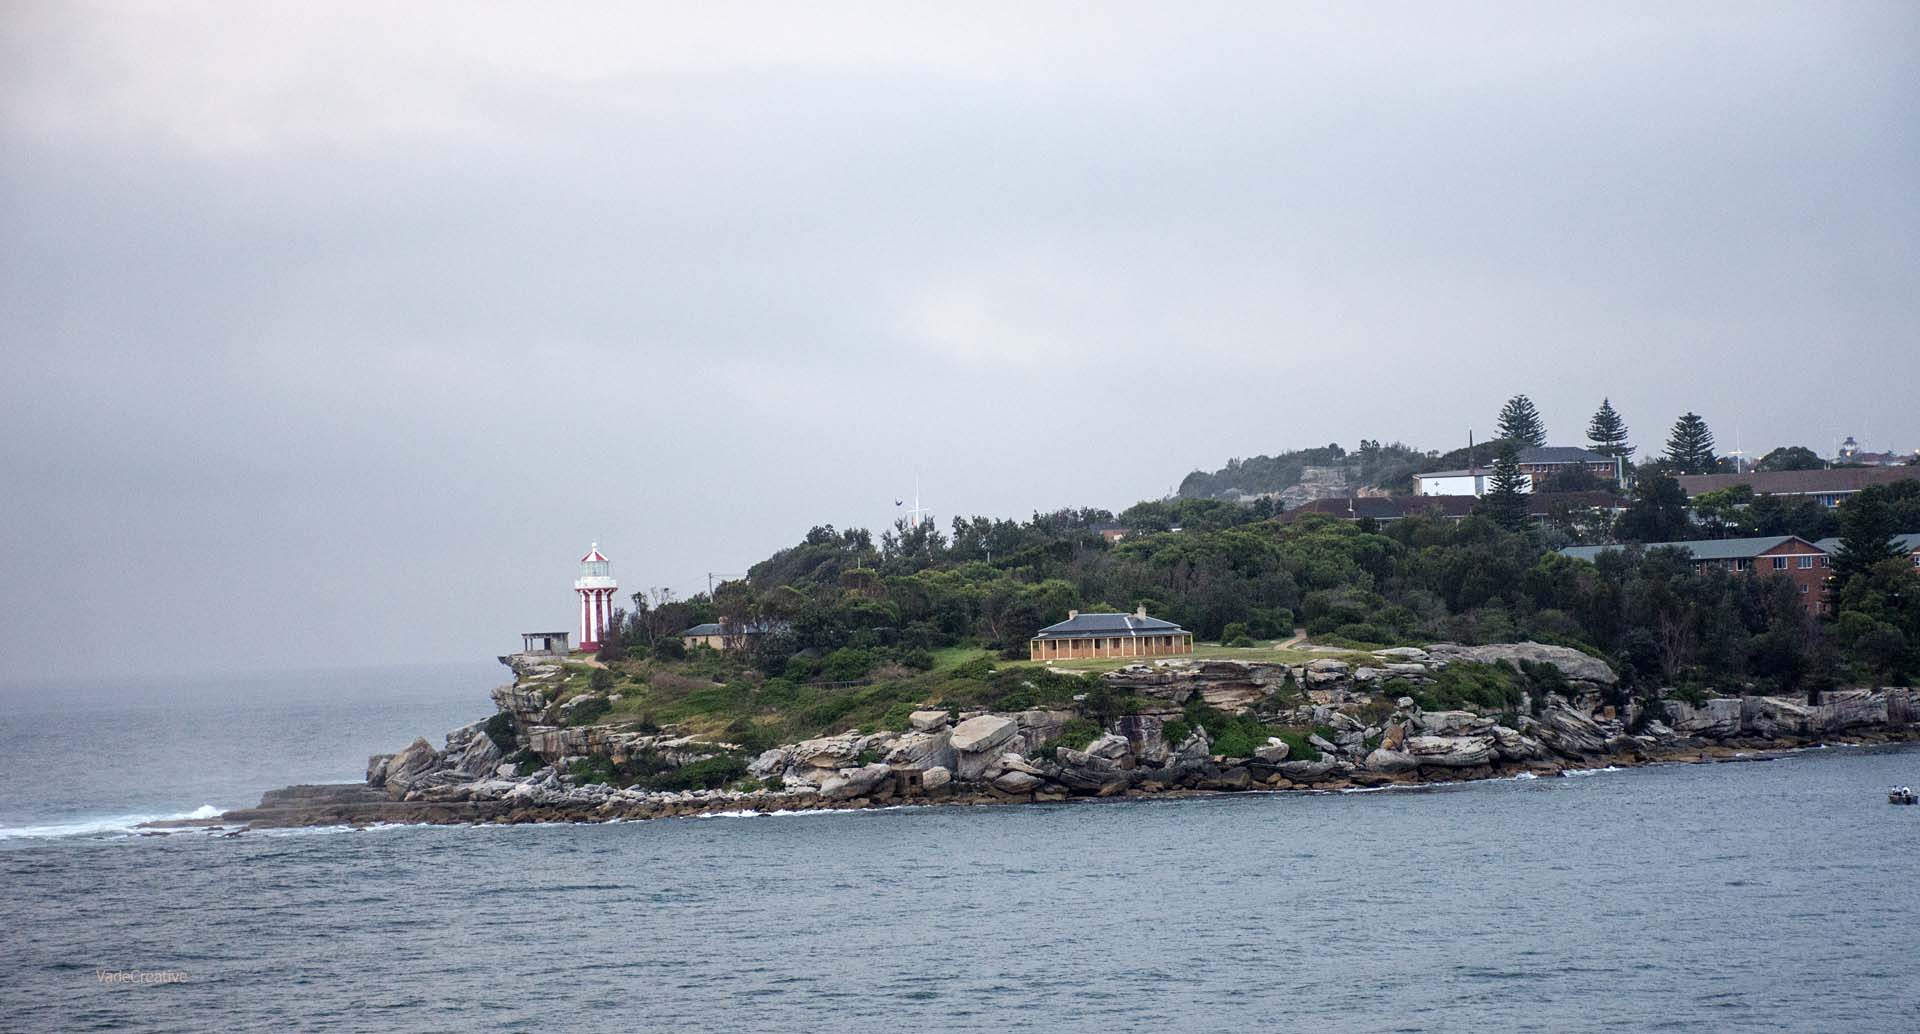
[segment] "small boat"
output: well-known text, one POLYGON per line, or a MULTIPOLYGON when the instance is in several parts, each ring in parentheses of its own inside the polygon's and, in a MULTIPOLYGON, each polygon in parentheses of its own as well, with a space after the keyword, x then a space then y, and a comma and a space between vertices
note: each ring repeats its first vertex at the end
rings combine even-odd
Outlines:
POLYGON ((1909 787, 1896 787, 1890 789, 1888 795, 1889 803, 1899 805, 1914 805, 1916 801, 1916 793, 1909 787))

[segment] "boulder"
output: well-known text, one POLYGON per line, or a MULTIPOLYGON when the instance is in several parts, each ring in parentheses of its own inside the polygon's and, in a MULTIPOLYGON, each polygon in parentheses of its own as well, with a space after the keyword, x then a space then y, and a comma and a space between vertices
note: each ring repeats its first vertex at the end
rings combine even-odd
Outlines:
POLYGON ((1394 722, 1388 724, 1383 731, 1381 747, 1390 750, 1399 750, 1404 744, 1407 733, 1406 723, 1394 722))
POLYGON ((1782 734, 1802 735, 1815 731, 1817 708, 1800 701, 1777 697, 1747 697, 1742 699, 1742 725, 1745 732, 1770 737, 1782 734))
POLYGON ((1396 661, 1405 662, 1422 661, 1428 658, 1428 651, 1415 647, 1395 647, 1374 651, 1375 656, 1392 659, 1396 661))
POLYGON ((1492 719, 1484 719, 1472 712, 1461 710, 1423 712, 1415 717, 1412 722, 1420 732, 1432 736, 1455 736, 1483 730, 1493 724, 1492 719))
POLYGON ((1406 741, 1405 753, 1413 757, 1418 765, 1451 768, 1469 768, 1489 764, 1495 759, 1494 740, 1493 736, 1413 736, 1406 741))
POLYGON ((892 749, 886 756, 887 762, 925 768, 938 767, 953 768, 956 762, 955 752, 949 743, 950 731, 942 728, 936 731, 907 733, 896 740, 892 749))
POLYGON ((1513 761, 1533 760, 1545 757, 1548 752, 1544 745, 1529 736, 1504 726, 1496 725, 1490 730, 1493 737, 1496 751, 1501 759, 1513 761))
POLYGON ((1057 751, 1054 769, 1049 774, 1054 780, 1074 790, 1099 792, 1105 794, 1112 792, 1111 788, 1124 789, 1131 781, 1131 777, 1116 760, 1094 756, 1083 751, 1062 748, 1057 751))
POLYGON ((1018 728, 1016 722, 1012 719, 994 715, 982 715, 965 721, 954 727, 950 735, 949 743, 954 749, 963 753, 981 753, 1003 744, 1013 737, 1018 728))
POLYGON ((1669 697, 1664 703, 1673 730, 1679 735, 1714 739, 1724 739, 1739 735, 1741 728, 1741 701, 1737 698, 1718 698, 1705 700, 1698 707, 1669 697))
POLYGON ((868 795, 893 779, 892 769, 884 763, 875 763, 857 768, 844 768, 821 784, 820 793, 827 800, 847 800, 868 795))
POLYGON ((1419 765, 1419 760, 1412 755, 1404 752, 1381 747, 1374 750, 1365 757, 1363 764, 1366 769, 1377 772, 1395 774, 1411 771, 1419 765))
POLYGON ((1105 734, 1096 739, 1084 749, 1086 754, 1111 760, 1117 760, 1130 753, 1130 744, 1126 737, 1113 734, 1105 734))
POLYGON ((1046 781, 1041 776, 1023 771, 1010 769, 992 780, 991 785, 998 790, 1012 794, 1030 793, 1046 781))
POLYGON ((1118 731, 1127 738, 1130 752, 1140 758, 1159 761, 1171 753, 1163 735, 1164 719, 1155 715, 1128 715, 1117 719, 1118 731))
POLYGON ((1015 716, 1017 742, 1010 744, 1008 748, 1028 754, 1056 738, 1064 731, 1065 724, 1074 717, 1073 712, 1035 709, 1021 712, 1015 716))
POLYGON ((925 770, 921 777, 921 783, 923 790, 930 791, 946 786, 953 779, 950 770, 944 767, 936 766, 925 770))
POLYGON ((1426 648, 1432 659, 1446 661, 1465 660, 1483 663, 1519 662, 1546 663, 1557 667, 1571 681, 1609 687, 1618 682, 1618 676, 1607 663, 1575 649, 1528 641, 1517 643, 1470 646, 1448 643, 1431 644, 1426 648))
POLYGON ((367 768, 366 782, 368 786, 377 788, 384 786, 387 771, 390 761, 396 755, 390 754, 379 754, 370 757, 367 768))
POLYGON ((442 765, 444 760, 424 738, 417 738, 409 746, 389 760, 385 775, 384 784, 391 799, 400 800, 415 781, 419 780, 442 765))
POLYGON ((467 738, 455 766, 456 770, 472 778, 479 778, 491 775, 504 759, 504 755, 489 735, 481 733, 467 738))
POLYGON ((1539 723, 1539 738, 1555 751, 1571 758, 1605 753, 1608 734, 1589 717, 1564 707, 1551 707, 1544 712, 1539 723))
POLYGON ((1290 747, 1285 741, 1275 737, 1270 737, 1266 745, 1256 749, 1254 755, 1256 760, 1269 764, 1277 765, 1286 760, 1290 752, 1290 747))
POLYGON ((1337 746, 1317 734, 1310 734, 1307 741, 1317 750, 1324 754, 1335 754, 1340 752, 1337 746))
POLYGON ((1815 708, 1812 724, 1818 731, 1830 733, 1863 726, 1882 726, 1889 723, 1888 694, 1874 690, 1859 689, 1830 691, 1823 694, 1821 703, 1815 708))
POLYGON ((784 771, 789 764, 789 752, 781 748, 774 748, 761 753, 748 767, 749 774, 766 780, 784 771))
POLYGON ((909 726, 915 731, 928 732, 944 728, 951 723, 951 714, 945 710, 919 710, 911 713, 908 717, 909 726))
POLYGON ((1327 778, 1338 766, 1338 762, 1323 759, 1318 761, 1299 760, 1283 762, 1277 766, 1277 771, 1283 776, 1296 782, 1312 782, 1327 778))
POLYGON ((835 769, 850 764, 858 756, 861 737, 851 733, 807 740, 793 745, 789 748, 792 761, 797 764, 814 768, 835 769))

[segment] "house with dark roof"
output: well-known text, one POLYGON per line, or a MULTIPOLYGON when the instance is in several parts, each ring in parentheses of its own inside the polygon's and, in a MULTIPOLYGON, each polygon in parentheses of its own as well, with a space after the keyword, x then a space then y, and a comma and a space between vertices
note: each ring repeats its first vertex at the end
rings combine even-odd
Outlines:
MULTIPOLYGON (((1895 536, 1894 541, 1902 551, 1909 556, 1916 573, 1920 573, 1920 533, 1909 533, 1895 536)), ((1840 538, 1823 538, 1815 542, 1816 546, 1830 555, 1837 553, 1840 547, 1840 538)))
POLYGON ((1174 623, 1148 616, 1141 605, 1133 614, 1069 612, 1068 620, 1042 628, 1030 641, 1030 659, 1040 661, 1092 658, 1169 656, 1193 653, 1193 635, 1174 623))
POLYGON ((723 651, 736 651, 746 648, 756 637, 787 632, 791 626, 785 622, 760 620, 748 623, 712 622, 692 626, 681 633, 683 644, 689 648, 704 646, 723 651))
POLYGON ((1754 471, 1738 474, 1681 475, 1675 478, 1690 499, 1702 494, 1745 485, 1758 495, 1793 496, 1810 496, 1827 508, 1837 507, 1846 499, 1870 485, 1889 484, 1904 480, 1920 479, 1920 467, 1864 467, 1785 471, 1754 471))
MULTIPOLYGON (((1522 448, 1516 451, 1520 472, 1526 476, 1522 491, 1540 491, 1552 475, 1574 468, 1581 468, 1602 481, 1617 481, 1620 471, 1615 457, 1576 447, 1547 446, 1522 448)), ((1421 495, 1440 495, 1463 494, 1482 497, 1491 486, 1492 466, 1474 466, 1463 470, 1436 471, 1415 475, 1415 493, 1421 495)))
POLYGON ((1794 582, 1809 613, 1818 614, 1824 606, 1826 584, 1829 577, 1830 551, 1811 541, 1791 535, 1691 541, 1651 543, 1642 546, 1611 545, 1566 547, 1558 551, 1561 555, 1592 562, 1603 554, 1632 548, 1647 550, 1666 548, 1676 549, 1688 554, 1697 572, 1719 569, 1735 572, 1783 575, 1794 582))

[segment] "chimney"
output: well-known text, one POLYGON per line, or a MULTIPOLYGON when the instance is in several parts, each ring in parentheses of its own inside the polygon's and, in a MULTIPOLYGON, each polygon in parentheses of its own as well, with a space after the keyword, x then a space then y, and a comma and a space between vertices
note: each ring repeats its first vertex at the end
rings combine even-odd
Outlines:
POLYGON ((1138 605, 1134 613, 1134 617, 1144 619, 1147 617, 1146 609, 1143 603, 1138 605))
POLYGON ((1070 621, 1076 619, 1080 613, 1076 610, 1072 610, 1070 609, 1068 613, 1068 620, 1070 621))

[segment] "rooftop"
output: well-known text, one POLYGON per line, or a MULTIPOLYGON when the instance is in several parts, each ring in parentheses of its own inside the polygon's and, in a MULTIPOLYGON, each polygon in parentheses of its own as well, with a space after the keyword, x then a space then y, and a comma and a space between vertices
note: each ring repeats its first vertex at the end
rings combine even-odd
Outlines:
POLYGON ((1798 542, 1806 547, 1808 552, 1825 552, 1816 543, 1790 535, 1706 540, 1650 543, 1635 547, 1621 544, 1565 547, 1559 551, 1562 555, 1590 561, 1607 552, 1635 548, 1648 550, 1660 548, 1674 548, 1688 553, 1696 560, 1746 559, 1758 556, 1785 544, 1798 542))
POLYGON ((1068 620, 1041 629, 1034 638, 1065 638, 1091 636, 1129 636, 1171 634, 1185 634, 1186 630, 1173 623, 1139 614, 1109 613, 1073 614, 1068 620))
POLYGON ((1834 492, 1853 492, 1874 484, 1884 484, 1909 479, 1920 479, 1920 467, 1876 467, 1872 468, 1835 468, 1795 471, 1756 471, 1740 474, 1684 475, 1675 478, 1689 496, 1745 485, 1758 494, 1814 494, 1834 492))
MULTIPOLYGON (((1894 536, 1894 540, 1901 550, 1908 553, 1920 552, 1920 533, 1908 533, 1894 536)), ((1830 554, 1838 552, 1840 545, 1840 538, 1824 538, 1815 542, 1815 546, 1830 554)))

